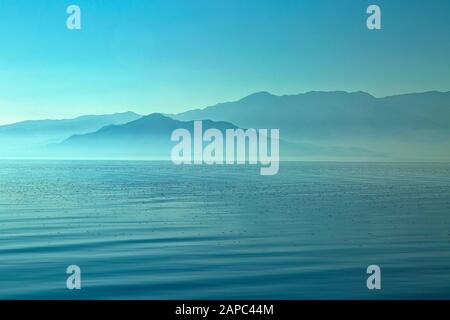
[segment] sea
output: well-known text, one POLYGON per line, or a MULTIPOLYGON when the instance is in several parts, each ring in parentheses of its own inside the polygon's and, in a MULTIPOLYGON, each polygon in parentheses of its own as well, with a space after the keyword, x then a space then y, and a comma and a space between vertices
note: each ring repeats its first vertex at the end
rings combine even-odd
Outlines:
POLYGON ((327 299, 450 299, 450 163, 281 162, 278 175, 261 177, 259 165, 177 165, 162 161, 48 161, 2 160, 0 164, 0 299, 327 299), (67 289, 67 268, 74 265, 81 269, 81 290, 67 289), (380 290, 369 290, 367 268, 373 265, 380 266, 380 290))

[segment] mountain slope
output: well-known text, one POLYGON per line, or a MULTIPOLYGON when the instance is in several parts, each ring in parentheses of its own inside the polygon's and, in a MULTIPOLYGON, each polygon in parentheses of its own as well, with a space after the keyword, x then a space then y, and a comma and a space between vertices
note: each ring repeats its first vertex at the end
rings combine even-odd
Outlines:
POLYGON ((0 135, 39 135, 51 137, 53 136, 57 137, 66 135, 72 133, 72 135, 76 133, 80 134, 89 132, 100 129, 102 127, 113 124, 123 124, 137 119, 143 117, 133 112, 127 112, 123 113, 119 113, 106 115, 87 115, 78 117, 73 119, 53 120, 30 120, 12 124, 0 126, 0 135))
POLYGON ((278 96, 272 95, 266 92, 261 92, 246 97, 238 101, 219 104, 214 106, 185 112, 174 116, 174 118, 183 120, 204 119, 231 121, 239 126, 252 127, 278 127, 286 129, 286 133, 291 137, 299 138, 320 137, 330 138, 328 134, 334 134, 342 136, 358 131, 366 133, 378 132, 382 130, 405 130, 422 129, 450 131, 450 92, 432 92, 402 95, 380 98, 376 98, 366 93, 360 92, 351 93, 343 92, 310 92, 305 94, 278 96))
MULTIPOLYGON (((114 125, 105 127, 93 133, 72 136, 64 142, 49 149, 53 155, 75 158, 110 158, 133 159, 137 158, 148 159, 169 159, 173 146, 177 143, 170 140, 172 132, 177 129, 187 129, 193 136, 194 121, 181 121, 172 119, 161 114, 152 114, 123 125, 114 125)), ((298 144, 280 140, 280 155, 282 159, 296 159, 304 157, 378 157, 381 155, 362 148, 323 147, 310 144, 298 144)), ((233 123, 220 121, 202 120, 203 133, 210 128, 217 129, 222 132, 224 139, 226 129, 239 129, 233 123)))
POLYGON ((363 92, 312 92, 295 95, 276 96, 266 92, 260 92, 234 102, 223 103, 203 109, 193 110, 172 116, 181 120, 205 119, 229 121, 239 126, 257 128, 280 128, 281 137, 291 141, 312 143, 330 146, 361 147, 389 153, 394 157, 404 156, 405 160, 412 159, 450 159, 449 139, 450 135, 450 92, 429 92, 400 95, 382 98, 377 98, 363 92))
POLYGON ((95 131, 105 126, 113 124, 123 124, 138 119, 142 116, 132 112, 121 113, 106 115, 90 115, 78 117, 74 119, 54 120, 34 120, 21 122, 13 124, 0 126, 0 156, 5 155, 23 155, 27 154, 30 148, 36 148, 44 146, 50 143, 57 143, 62 141, 75 134, 82 134, 95 131))
MULTIPOLYGON (((113 125, 104 127, 95 132, 82 135, 74 135, 62 143, 51 147, 51 153, 59 156, 63 155, 67 156, 84 158, 88 157, 113 158, 117 157, 127 159, 137 158, 141 157, 155 159, 169 159, 171 149, 176 143, 170 140, 172 132, 177 129, 186 129, 192 134, 194 125, 194 121, 180 121, 172 119, 161 114, 155 113, 141 118, 123 125, 113 125)), ((236 129, 237 127, 231 123, 223 122, 203 121, 203 131, 213 127, 223 132, 227 129, 236 129)))

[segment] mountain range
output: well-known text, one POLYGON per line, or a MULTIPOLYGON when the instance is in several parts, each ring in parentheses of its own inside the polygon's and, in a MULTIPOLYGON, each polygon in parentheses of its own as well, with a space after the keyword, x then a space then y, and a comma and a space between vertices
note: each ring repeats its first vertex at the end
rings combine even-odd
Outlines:
POLYGON ((279 96, 260 91, 237 101, 222 103, 201 109, 196 109, 178 114, 153 114, 144 116, 131 112, 109 115, 79 117, 75 119, 26 121, 0 127, 0 157, 101 158, 145 158, 152 159, 167 158, 174 143, 170 141, 170 133, 177 128, 192 130, 193 120, 209 120, 204 122, 204 128, 217 128, 222 131, 228 128, 280 128, 282 158, 308 159, 363 160, 450 161, 450 92, 431 92, 407 94, 378 98, 363 92, 311 92, 302 94, 279 96))
POLYGON ((170 116, 180 120, 205 119, 228 121, 242 127, 265 128, 280 128, 280 136, 292 142, 310 144, 323 147, 362 148, 371 150, 378 154, 382 153, 389 159, 409 161, 436 160, 450 160, 450 92, 431 92, 407 94, 378 98, 363 92, 338 92, 310 92, 303 94, 278 96, 265 92, 256 93, 234 102, 223 103, 202 109, 197 109, 170 116))
MULTIPOLYGON (((171 141, 171 135, 174 130, 179 129, 185 129, 193 134, 194 125, 194 121, 181 121, 170 118, 158 113, 154 113, 122 125, 112 125, 106 126, 95 132, 72 136, 60 144, 51 145, 47 148, 47 152, 56 156, 62 156, 70 158, 84 157, 95 158, 121 158, 144 159, 148 158, 155 159, 170 159, 171 149, 176 143, 171 141)), ((236 129, 237 127, 230 123, 218 121, 202 120, 203 131, 212 128, 220 130, 224 135, 226 129, 236 129)))
POLYGON ((53 143, 61 143, 69 137, 76 134, 83 134, 99 130, 105 126, 114 124, 117 125, 125 124, 131 121, 141 118, 142 116, 132 112, 126 112, 107 115, 87 115, 78 117, 73 119, 53 120, 30 120, 7 125, 0 126, 0 157, 4 157, 29 154, 38 151, 37 149, 41 148, 53 143))
POLYGON ((316 139, 322 139, 326 141, 337 139, 355 138, 355 134, 370 137, 375 134, 381 134, 389 137, 395 135, 409 136, 419 133, 442 133, 446 135, 450 132, 450 92, 430 92, 415 94, 409 94, 380 98, 376 98, 367 93, 361 92, 348 93, 344 92, 311 92, 304 94, 278 96, 265 92, 259 92, 234 102, 223 103, 202 109, 193 110, 172 116, 176 119, 183 120, 201 119, 220 120, 232 122, 239 126, 264 128, 271 127, 283 128, 284 137, 295 140, 316 139))

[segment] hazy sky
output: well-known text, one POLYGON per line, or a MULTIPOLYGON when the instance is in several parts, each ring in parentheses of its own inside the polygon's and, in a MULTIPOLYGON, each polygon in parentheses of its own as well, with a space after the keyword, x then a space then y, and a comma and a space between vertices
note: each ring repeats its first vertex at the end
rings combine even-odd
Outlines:
POLYGON ((257 91, 267 91, 277 94, 287 94, 318 90, 363 90, 378 96, 417 91, 437 90, 450 91, 450 0, 394 0, 385 1, 341 0, 70 0, 0 0, 0 124, 24 119, 63 118, 86 114, 100 114, 131 110, 144 114, 155 112, 171 113, 237 99, 257 91), (366 9, 369 4, 379 4, 382 10, 382 31, 369 31, 366 27, 366 9), (66 27, 66 7, 71 4, 80 5, 82 12, 82 31, 69 31, 66 27))

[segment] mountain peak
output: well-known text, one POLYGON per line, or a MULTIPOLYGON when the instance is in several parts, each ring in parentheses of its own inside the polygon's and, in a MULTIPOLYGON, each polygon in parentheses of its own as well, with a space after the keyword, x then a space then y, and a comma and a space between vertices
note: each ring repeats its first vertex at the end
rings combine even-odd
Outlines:
POLYGON ((257 92, 249 95, 241 99, 240 101, 259 101, 267 99, 275 96, 270 93, 266 91, 260 91, 262 92, 257 92))
POLYGON ((148 120, 156 121, 167 120, 174 120, 169 117, 160 113, 153 113, 143 117, 143 119, 148 120))
POLYGON ((247 96, 246 98, 253 97, 262 97, 273 96, 272 94, 267 91, 259 91, 261 92, 256 92, 247 96))
POLYGON ((117 113, 117 115, 129 115, 136 116, 140 116, 140 115, 132 111, 125 111, 127 112, 117 113))

